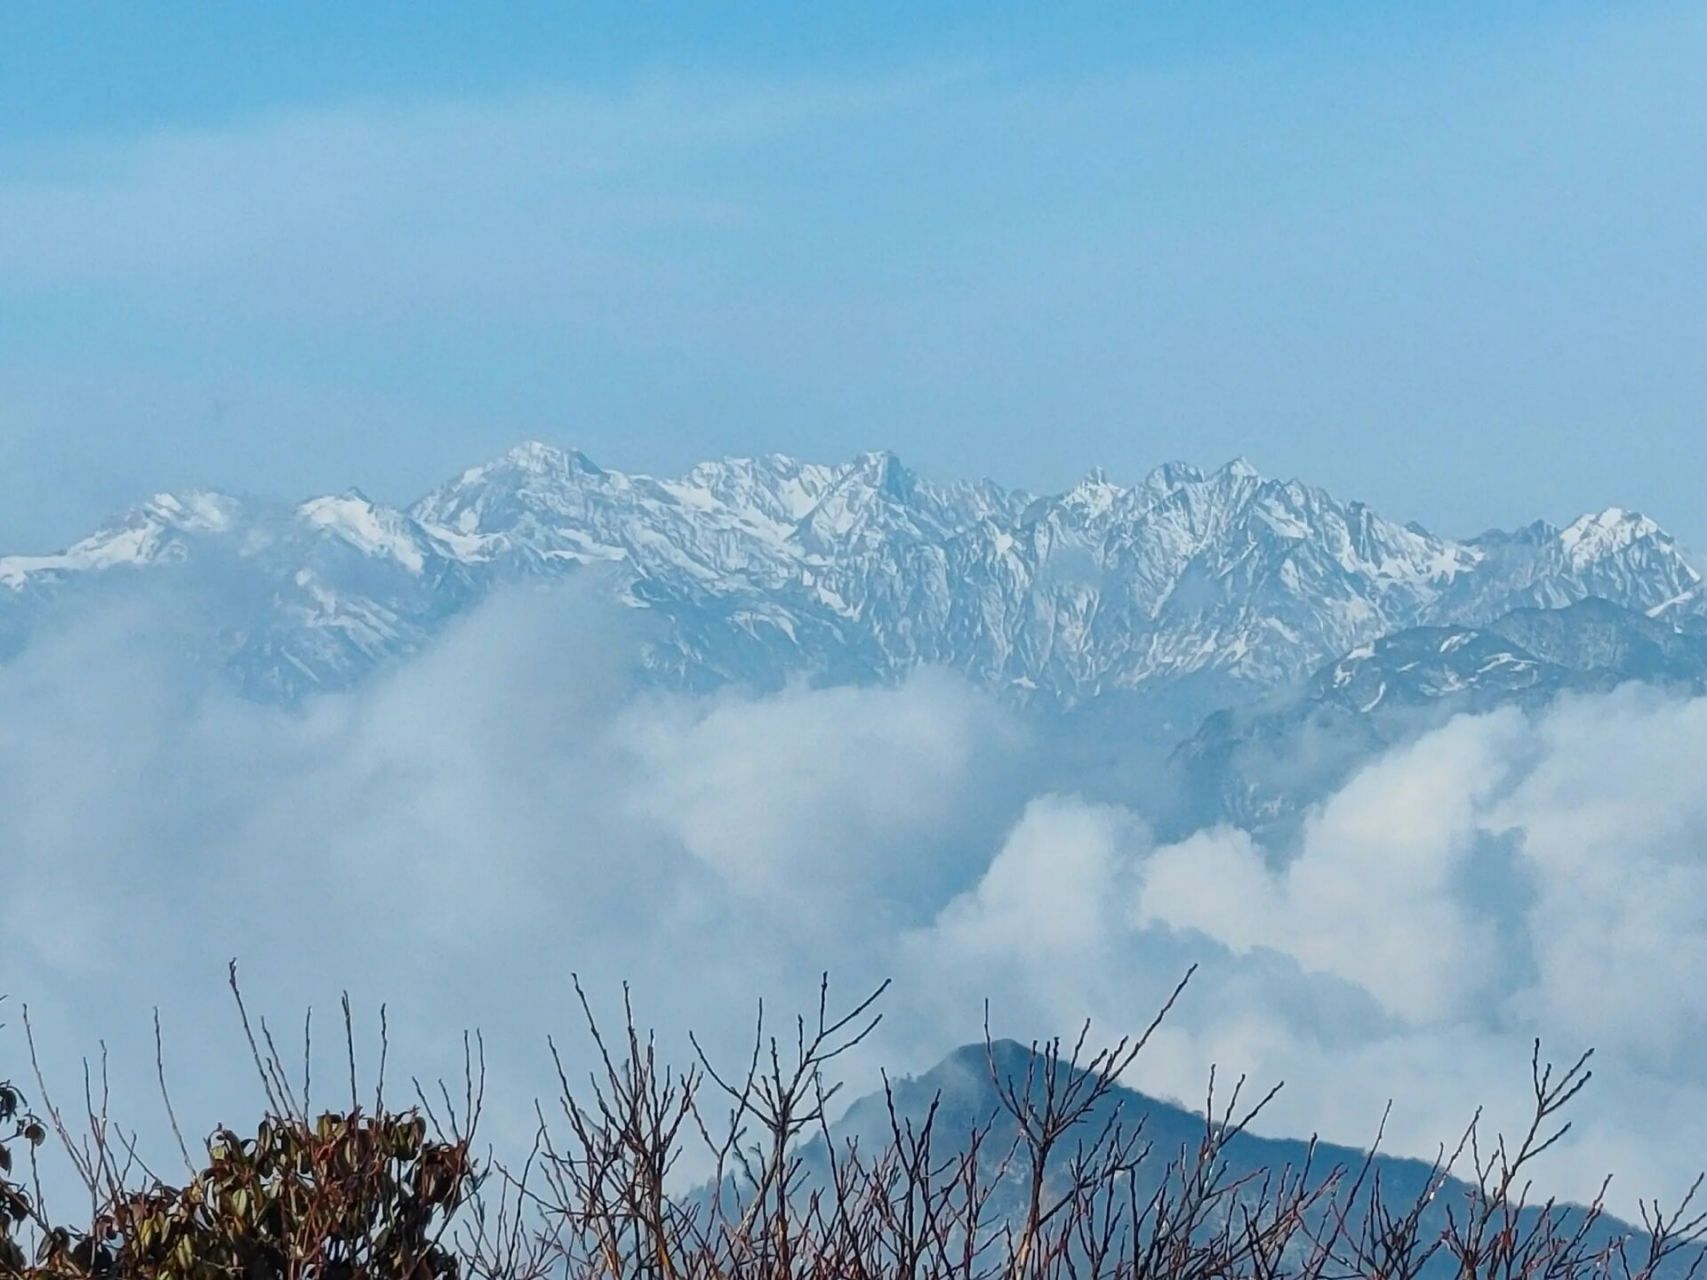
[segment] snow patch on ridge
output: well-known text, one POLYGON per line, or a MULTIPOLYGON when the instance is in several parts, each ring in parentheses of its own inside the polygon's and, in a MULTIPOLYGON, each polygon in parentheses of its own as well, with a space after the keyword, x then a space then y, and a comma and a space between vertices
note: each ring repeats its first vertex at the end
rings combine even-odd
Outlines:
POLYGON ((394 513, 383 512, 358 492, 313 499, 298 506, 298 515, 312 527, 331 533, 365 553, 394 559, 412 573, 422 573, 425 561, 421 551, 394 513))

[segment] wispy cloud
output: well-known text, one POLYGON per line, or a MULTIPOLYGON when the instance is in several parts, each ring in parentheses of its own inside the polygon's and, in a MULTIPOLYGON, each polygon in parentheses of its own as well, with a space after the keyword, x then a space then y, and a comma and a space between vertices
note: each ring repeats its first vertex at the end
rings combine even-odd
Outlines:
POLYGON ((422 307, 455 308, 459 320, 498 319, 510 326, 545 317, 612 324, 637 318, 609 314, 613 299, 634 293, 637 308, 665 307, 719 264, 721 235, 765 236, 788 180, 748 182, 754 151, 791 147, 871 118, 891 119, 957 76, 933 72, 868 80, 737 82, 659 78, 604 95, 561 90, 466 103, 366 104, 284 113, 217 129, 161 131, 125 141, 72 148, 32 175, 0 183, 0 281, 13 288, 59 290, 106 287, 136 292, 140 305, 176 312, 214 305, 224 316, 367 325, 420 320, 422 307))

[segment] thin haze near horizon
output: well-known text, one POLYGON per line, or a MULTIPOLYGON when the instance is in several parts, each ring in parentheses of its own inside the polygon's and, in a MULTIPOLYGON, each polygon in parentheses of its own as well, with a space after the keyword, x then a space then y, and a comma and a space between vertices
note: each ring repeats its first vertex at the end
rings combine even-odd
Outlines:
POLYGON ((152 490, 196 485, 293 497, 354 486, 399 502, 526 437, 577 447, 614 468, 669 473, 706 456, 775 450, 829 461, 887 447, 927 474, 1059 489, 1095 465, 1129 481, 1169 457, 1214 466, 1238 454, 1452 535, 1616 504, 1646 511, 1698 549, 1707 544, 1696 492, 1707 458, 1707 236, 1707 9, 1673 2, 1601 6, 1558 1, 1505 6, 1191 5, 1000 7, 899 6, 713 9, 517 6, 499 24, 481 11, 431 3, 384 11, 334 6, 15 6, 0 21, 0 552, 51 549, 152 490))

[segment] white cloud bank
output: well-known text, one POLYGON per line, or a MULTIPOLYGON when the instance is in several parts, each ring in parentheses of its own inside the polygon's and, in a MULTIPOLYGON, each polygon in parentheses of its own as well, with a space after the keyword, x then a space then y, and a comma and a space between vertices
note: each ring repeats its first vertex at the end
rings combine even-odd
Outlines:
MULTIPOLYGON (((1371 764, 1309 816, 1296 850, 1278 853, 1224 828, 1159 847, 1139 813, 1067 794, 1033 794, 1037 744, 1022 723, 955 678, 927 673, 898 688, 693 698, 636 690, 623 668, 628 620, 572 593, 497 599, 425 656, 366 689, 286 713, 237 702, 175 659, 170 626, 147 614, 90 618, 0 670, 0 986, 27 1002, 58 1074, 108 1039, 129 1113, 152 1115, 148 1006, 160 1004, 182 1111, 199 1128, 250 1106, 222 981, 225 959, 239 957, 253 1001, 289 1019, 350 987, 361 1008, 391 1001, 396 1059, 429 1073, 452 1064, 461 1028, 480 1025, 493 1049, 494 1089, 522 1124, 526 1094, 544 1084, 543 1036, 573 1032, 569 970, 610 998, 625 977, 674 1050, 688 1025, 733 1050, 761 993, 777 1008, 803 1007, 822 968, 849 994, 891 974, 890 1020, 862 1063, 920 1067, 977 1033, 987 996, 998 1033, 1047 1034, 1094 1015, 1111 1034, 1142 1024, 1188 963, 1204 965, 1190 997, 1134 1074, 1140 1087, 1195 1099, 1209 1064, 1288 1084, 1268 1127, 1360 1142, 1394 1097, 1393 1146, 1427 1156, 1482 1103, 1509 1120, 1522 1105, 1529 1039, 1540 1034, 1558 1057, 1594 1044, 1600 1073, 1552 1170, 1564 1192, 1587 1195, 1605 1168, 1618 1174, 1619 1201, 1682 1189, 1707 1150, 1707 986, 1707 802, 1696 777, 1707 752, 1707 704, 1636 690, 1567 702, 1532 720, 1512 711, 1458 720, 1371 764)), ((13 1067, 23 1046, 9 1030, 0 1049, 13 1067)))

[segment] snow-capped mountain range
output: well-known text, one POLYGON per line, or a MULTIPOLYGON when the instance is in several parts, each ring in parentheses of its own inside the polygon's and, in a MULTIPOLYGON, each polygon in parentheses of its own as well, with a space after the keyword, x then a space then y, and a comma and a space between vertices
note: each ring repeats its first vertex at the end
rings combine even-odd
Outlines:
POLYGON ((414 650, 498 586, 591 572, 624 602, 657 615, 645 663, 659 680, 696 688, 734 681, 770 688, 795 675, 822 681, 892 680, 923 664, 947 665, 1013 697, 1075 705, 1113 691, 1151 691, 1184 683, 1216 701, 1274 688, 1406 627, 1483 625, 1523 608, 1553 608, 1594 597, 1686 630, 1707 623, 1702 577, 1676 542, 1651 519, 1615 507, 1559 527, 1541 523, 1460 541, 1396 522, 1304 483, 1266 478, 1241 459, 1210 472, 1171 462, 1130 487, 1095 472, 1064 493, 1038 496, 985 482, 929 483, 883 452, 828 466, 777 456, 707 462, 672 480, 603 470, 580 453, 530 443, 463 473, 404 510, 376 504, 354 490, 293 505, 205 492, 158 495, 60 554, 0 557, 0 659, 69 603, 159 580, 203 603, 201 642, 251 696, 292 701, 317 689, 340 688, 414 650))

